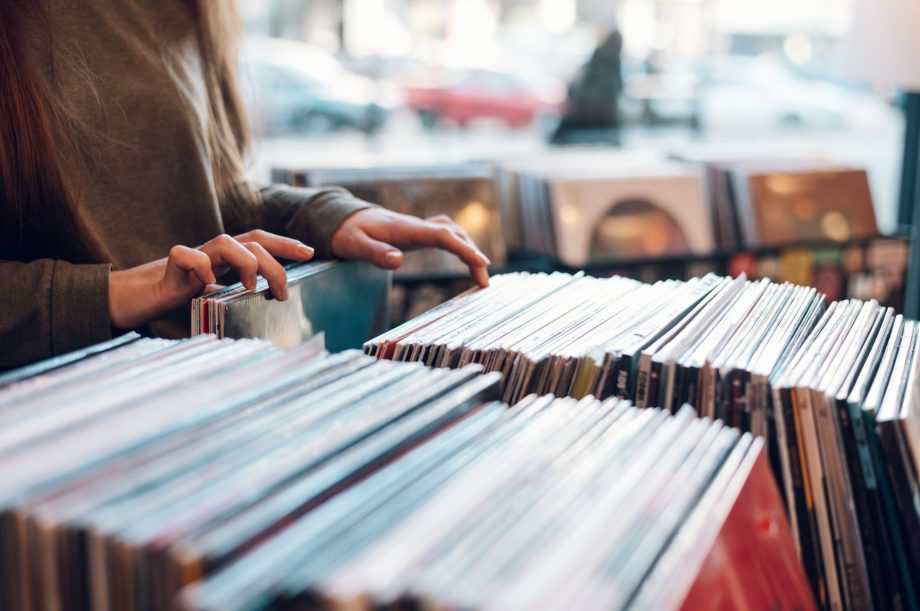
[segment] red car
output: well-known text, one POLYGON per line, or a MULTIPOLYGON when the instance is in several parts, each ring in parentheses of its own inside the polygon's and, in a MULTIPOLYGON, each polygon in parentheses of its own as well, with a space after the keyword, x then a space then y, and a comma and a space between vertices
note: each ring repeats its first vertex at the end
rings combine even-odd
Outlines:
POLYGON ((417 112, 426 126, 432 126, 444 119, 451 120, 462 126, 475 119, 484 118, 498 119, 513 127, 523 127, 531 124, 538 116, 559 114, 561 104, 543 100, 512 75, 488 70, 471 70, 456 73, 444 83, 406 86, 407 106, 417 112))

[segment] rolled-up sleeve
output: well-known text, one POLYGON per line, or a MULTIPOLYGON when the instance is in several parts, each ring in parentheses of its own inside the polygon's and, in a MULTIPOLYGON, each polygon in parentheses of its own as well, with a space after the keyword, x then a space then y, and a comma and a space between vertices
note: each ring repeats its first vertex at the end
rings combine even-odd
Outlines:
POLYGON ((372 204, 356 198, 342 188, 302 188, 283 185, 272 185, 259 190, 263 201, 263 228, 268 231, 296 238, 315 248, 318 255, 325 257, 332 257, 331 242, 332 236, 346 218, 358 211, 372 206, 372 204))
POLYGON ((108 304, 108 283, 111 264, 72 264, 62 260, 40 259, 30 262, 0 261, 0 279, 5 287, 0 294, 0 369, 6 369, 67 352, 109 339, 112 335, 108 304))

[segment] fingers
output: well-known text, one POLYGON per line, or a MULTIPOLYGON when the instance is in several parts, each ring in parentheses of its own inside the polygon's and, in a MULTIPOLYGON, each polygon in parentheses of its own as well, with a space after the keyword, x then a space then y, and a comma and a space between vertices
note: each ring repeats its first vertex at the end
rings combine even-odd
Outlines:
POLYGON ((136 326, 174 309, 202 290, 216 286, 217 276, 227 268, 238 269, 241 282, 248 290, 255 290, 258 275, 265 277, 274 296, 280 300, 286 300, 288 296, 286 271, 272 254, 294 260, 305 260, 313 257, 313 249, 296 240, 260 231, 253 231, 242 235, 239 240, 224 234, 213 239, 196 249, 180 245, 174 246, 166 258, 126 271, 121 275, 116 271, 114 281, 110 281, 110 290, 128 296, 111 298, 110 314, 117 323, 136 326), (156 278, 149 291, 141 291, 146 301, 122 288, 127 286, 138 285, 152 272, 156 278), (120 306, 122 301, 134 304, 133 309, 120 306))
POLYGON ((178 285, 183 284, 189 273, 193 273, 202 284, 216 283, 216 277, 213 270, 210 257, 202 251, 184 246, 178 245, 171 249, 167 260, 166 279, 178 285))
POLYGON ((284 268, 268 251, 263 245, 257 242, 242 243, 246 249, 255 256, 258 262, 258 271, 267 281, 273 295, 279 300, 283 301, 288 298, 288 289, 286 272, 284 268))
POLYGON ((374 239, 361 230, 355 230, 349 234, 347 243, 343 245, 343 251, 342 256, 352 259, 358 259, 370 262, 379 267, 386 269, 395 269, 402 265, 404 256, 400 250, 387 243, 374 239))
POLYGON ((456 255, 470 267, 483 267, 490 264, 489 260, 468 237, 463 230, 451 222, 422 221, 416 230, 416 238, 420 245, 439 247, 456 255))
POLYGON ((235 239, 223 233, 201 246, 200 250, 209 256, 214 267, 227 266, 238 270, 242 285, 249 290, 255 290, 259 269, 259 262, 256 256, 235 239))
POLYGON ((429 219, 425 222, 431 227, 425 235, 425 239, 433 240, 434 245, 453 253, 466 263, 470 270, 471 275, 478 286, 487 287, 489 283, 487 267, 491 262, 479 249, 466 231, 445 215, 440 215, 429 219))
POLYGON ((491 263, 481 251, 465 229, 455 222, 449 217, 445 215, 439 215, 427 219, 427 221, 445 225, 461 238, 471 245, 487 262, 487 265, 491 263))
POLYGON ((236 236, 236 240, 242 243, 256 243, 262 246, 264 250, 275 257, 280 257, 296 261, 303 261, 312 258, 314 254, 314 249, 295 239, 282 236, 261 230, 254 230, 236 236))
POLYGON ((478 248, 468 234, 448 217, 441 215, 425 220, 415 217, 375 208, 358 211, 349 217, 332 236, 332 249, 336 256, 347 259, 361 259, 370 261, 381 267, 393 270, 402 263, 402 254, 397 248, 413 248, 436 247, 450 252, 467 264, 476 283, 482 287, 488 286, 488 266, 491 262, 478 248))
POLYGON ((478 286, 485 288, 489 285, 487 265, 491 264, 487 257, 481 252, 475 242, 470 236, 466 230, 456 223, 449 217, 443 214, 427 219, 432 222, 446 225, 453 230, 455 234, 466 242, 487 262, 486 265, 469 265, 471 274, 478 286))
POLYGON ((240 235, 235 238, 225 234, 219 236, 201 246, 199 250, 209 258, 213 268, 230 267, 238 270, 241 283, 249 290, 255 290, 259 273, 267 280, 272 293, 279 301, 288 299, 287 277, 285 270, 275 257, 304 261, 313 257, 314 249, 297 240, 277 235, 260 230, 254 230, 240 235))
POLYGON ((470 266, 470 272, 476 284, 481 288, 485 288, 489 286, 489 275, 487 267, 483 266, 476 267, 470 266))

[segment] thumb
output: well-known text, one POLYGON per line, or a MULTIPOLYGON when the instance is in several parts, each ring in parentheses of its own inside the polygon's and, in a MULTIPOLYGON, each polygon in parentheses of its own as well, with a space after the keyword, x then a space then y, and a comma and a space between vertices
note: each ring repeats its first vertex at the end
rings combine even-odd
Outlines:
POLYGON ((404 258, 402 252, 398 249, 389 244, 374 239, 363 232, 355 236, 353 257, 370 262, 379 267, 386 269, 395 269, 401 266, 404 258))

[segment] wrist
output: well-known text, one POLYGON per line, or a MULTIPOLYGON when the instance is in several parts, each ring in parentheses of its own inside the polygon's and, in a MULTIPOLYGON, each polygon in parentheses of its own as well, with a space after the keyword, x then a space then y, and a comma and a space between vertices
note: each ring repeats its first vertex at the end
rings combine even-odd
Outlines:
POLYGON ((111 271, 109 275, 108 290, 108 299, 109 315, 112 327, 121 330, 128 330, 133 328, 138 325, 132 325, 127 310, 125 283, 125 271, 111 271))
POLYGON ((155 307, 160 292, 158 283, 147 281, 143 267, 109 272, 109 293, 108 300, 111 325, 119 330, 130 330, 138 327, 157 317, 158 313, 155 307))

